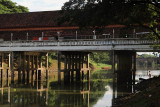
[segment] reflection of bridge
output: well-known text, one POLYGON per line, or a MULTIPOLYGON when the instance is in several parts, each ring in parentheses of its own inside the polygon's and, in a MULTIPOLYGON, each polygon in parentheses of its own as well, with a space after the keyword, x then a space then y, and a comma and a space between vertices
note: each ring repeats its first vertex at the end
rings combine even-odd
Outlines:
POLYGON ((38 81, 32 81, 37 83, 37 85, 33 86, 33 84, 27 84, 13 85, 10 87, 6 87, 0 88, 0 105, 3 106, 10 106, 8 105, 15 106, 59 106, 63 104, 66 105, 73 105, 89 107, 89 98, 90 86, 90 82, 79 84, 77 85, 76 83, 73 87, 73 84, 69 86, 68 85, 63 87, 62 89, 59 89, 60 86, 64 86, 62 84, 57 86, 56 85, 53 87, 49 88, 49 81, 38 80, 40 81, 36 82, 38 81), (75 90, 75 85, 78 88, 76 89, 75 90), (46 84, 43 84, 43 82, 46 82, 46 84), (58 89, 54 89, 57 88, 58 86, 58 89), (67 87, 69 88, 66 88, 67 87))

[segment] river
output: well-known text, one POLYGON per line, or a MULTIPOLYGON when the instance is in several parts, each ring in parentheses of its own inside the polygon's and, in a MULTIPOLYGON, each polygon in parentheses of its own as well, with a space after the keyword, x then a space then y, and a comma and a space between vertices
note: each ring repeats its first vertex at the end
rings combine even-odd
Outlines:
MULTIPOLYGON (((58 82, 55 74, 50 74, 49 81, 43 80, 45 81, 35 81, 28 83, 20 83, 14 82, 16 83, 8 86, 7 87, 7 83, 4 81, 3 87, 0 88, 0 107, 46 107, 98 107, 109 107, 115 105, 116 101, 116 99, 120 97, 133 92, 133 88, 132 86, 132 91, 127 91, 129 90, 124 88, 127 88, 123 86, 119 86, 115 85, 115 83, 113 79, 114 74, 110 71, 102 70, 98 70, 96 71, 92 71, 91 73, 91 77, 90 81, 85 80, 82 82, 78 82, 64 83, 62 80, 60 84, 58 82)), ((140 77, 145 79, 149 78, 148 73, 148 71, 138 70, 136 72, 136 80, 138 83, 140 77)), ((160 71, 156 70, 151 70, 153 71, 150 71, 152 77, 160 74, 160 71)))

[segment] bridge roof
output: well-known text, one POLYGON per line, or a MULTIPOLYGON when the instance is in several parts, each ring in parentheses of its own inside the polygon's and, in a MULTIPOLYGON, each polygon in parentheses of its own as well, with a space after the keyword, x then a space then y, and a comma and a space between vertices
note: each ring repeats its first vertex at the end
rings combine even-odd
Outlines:
MULTIPOLYGON (((59 13, 61 12, 59 11, 44 11, 40 12, 31 12, 23 13, 1 14, 0 17, 0 31, 16 31, 33 30, 50 30, 69 29, 77 29, 80 27, 74 26, 70 26, 66 23, 65 23, 60 26, 57 25, 56 20, 63 15, 59 13)), ((108 28, 119 27, 125 27, 122 25, 110 25, 106 27, 108 28)))
MULTIPOLYGON (((56 24, 55 20, 59 17, 61 16, 60 11, 46 11, 42 12, 32 12, 22 13, 6 14, 1 14, 0 17, 0 28, 22 28, 37 27, 55 27, 56 25, 56 24)), ((66 26, 65 24, 62 26, 66 26)))

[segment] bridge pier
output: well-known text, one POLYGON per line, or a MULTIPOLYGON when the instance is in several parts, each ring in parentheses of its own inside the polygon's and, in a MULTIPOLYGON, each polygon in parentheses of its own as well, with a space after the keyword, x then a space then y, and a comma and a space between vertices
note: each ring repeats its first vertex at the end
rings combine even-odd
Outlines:
MULTIPOLYGON (((48 69, 48 53, 44 53, 30 52, 11 52, 8 54, 8 58, 6 59, 5 60, 9 61, 7 62, 8 66, 6 70, 7 82, 9 85, 9 73, 11 73, 11 83, 14 83, 15 77, 16 75, 18 78, 18 83, 22 83, 20 82, 26 83, 24 82, 30 83, 34 81, 36 77, 36 81, 37 80, 41 78, 42 79, 44 74, 46 75, 46 79, 48 79, 49 72, 48 69), (44 58, 46 59, 42 59, 42 56, 46 57, 44 58), (40 78, 38 78, 38 75, 40 75, 40 78), (35 72, 36 70, 36 74, 35 72)), ((4 56, 5 54, 1 55, 0 56, 0 75, 1 79, 3 79, 4 65, 4 56)))
POLYGON ((21 73, 22 77, 21 75, 22 79, 21 77, 22 80, 21 80, 23 84, 25 82, 25 78, 26 74, 24 73, 26 73, 25 68, 26 70, 26 56, 22 51, 21 55, 22 57, 21 61, 22 60, 20 67, 21 65, 20 70, 21 68, 21 73))
POLYGON ((115 53, 117 60, 116 58, 117 64, 117 72, 116 70, 117 74, 117 81, 120 81, 117 83, 131 84, 135 81, 135 77, 136 65, 136 52, 134 51, 115 51, 115 53))
POLYGON ((76 81, 80 81, 84 79, 86 73, 87 77, 87 79, 88 81, 90 77, 89 62, 89 53, 85 52, 58 52, 58 76, 59 74, 58 78, 59 82, 61 78, 60 77, 60 73, 63 72, 64 74, 64 82, 71 82, 69 81, 73 82, 74 80, 74 76, 76 81), (64 70, 61 70, 61 57, 65 58, 64 59, 64 70), (74 75, 75 73, 75 77, 74 75))
POLYGON ((61 52, 58 52, 58 82, 62 81, 61 80, 61 52))
POLYGON ((1 53, 0 60, 0 65, 1 69, 0 70, 1 74, 0 78, 1 76, 1 87, 3 87, 3 83, 4 79, 3 76, 4 78, 4 53, 1 53))
POLYGON ((18 69, 19 67, 18 72, 18 83, 21 83, 21 69, 22 71, 21 66, 21 58, 22 60, 21 55, 20 53, 18 60, 18 69))
POLYGON ((14 52, 11 52, 10 55, 10 65, 11 77, 11 83, 14 83, 14 52))

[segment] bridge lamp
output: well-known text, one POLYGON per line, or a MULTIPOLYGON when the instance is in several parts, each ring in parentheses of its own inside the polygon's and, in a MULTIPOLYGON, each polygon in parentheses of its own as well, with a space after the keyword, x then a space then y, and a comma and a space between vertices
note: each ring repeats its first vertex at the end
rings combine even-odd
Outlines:
POLYGON ((77 41, 77 36, 78 32, 76 30, 76 39, 77 41))
POLYGON ((93 39, 96 39, 96 34, 95 36, 96 31, 94 29, 93 34, 94 32, 93 39))
POLYGON ((13 33, 11 33, 11 42, 13 39, 12 40, 13 37, 13 33))
POLYGON ((43 41, 44 32, 42 32, 42 39, 43 41))
POLYGON ((59 41, 60 32, 57 32, 58 38, 59 41))
POLYGON ((113 28, 113 39, 115 35, 115 30, 113 28))
POLYGON ((28 40, 28 36, 29 36, 27 31, 27 42, 28 40))

